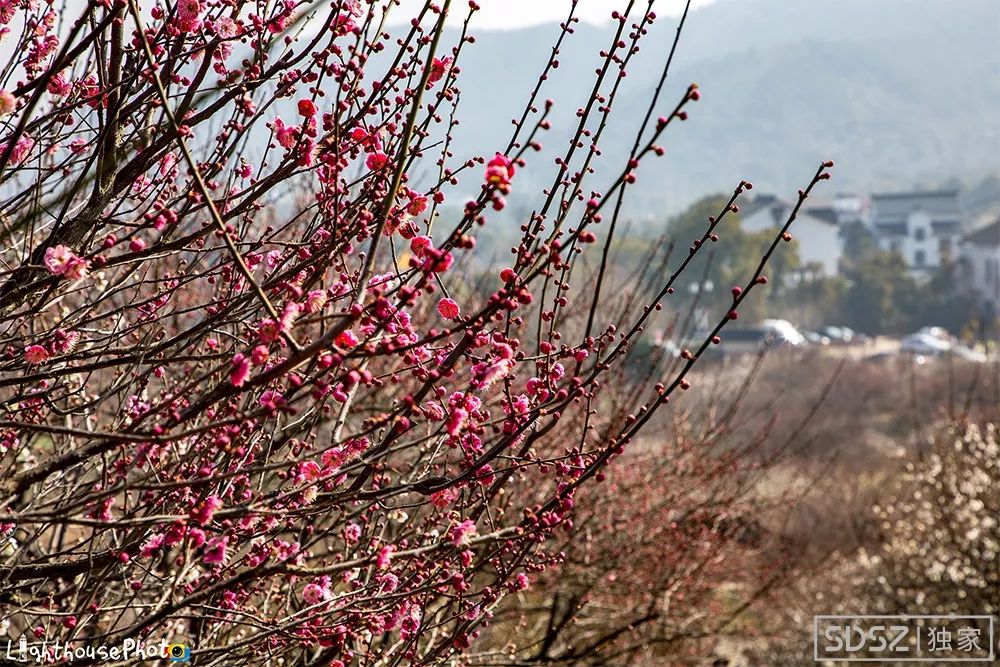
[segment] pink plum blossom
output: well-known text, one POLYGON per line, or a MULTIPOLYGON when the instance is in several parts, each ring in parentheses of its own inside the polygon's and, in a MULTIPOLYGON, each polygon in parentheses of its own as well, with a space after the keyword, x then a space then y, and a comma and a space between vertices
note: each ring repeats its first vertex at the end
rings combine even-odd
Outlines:
POLYGON ((206 546, 202 560, 206 565, 214 565, 224 563, 227 557, 227 551, 229 543, 229 538, 225 536, 210 539, 206 546))
POLYGON ((63 245, 58 245, 47 249, 44 255, 44 262, 46 267, 52 275, 62 276, 72 279, 78 279, 86 277, 88 262, 80 258, 67 247, 63 245))
POLYGON ((437 305, 437 311, 443 318, 451 320, 457 319, 460 313, 459 305, 453 300, 449 298, 442 298, 437 305))
POLYGON ((451 540, 455 547, 459 547, 467 545, 472 538, 476 535, 477 529, 475 522, 467 519, 463 521, 451 529, 451 540))
POLYGON ((34 344, 27 346, 24 350, 24 358, 28 364, 35 365, 43 363, 49 359, 49 352, 41 345, 34 344))

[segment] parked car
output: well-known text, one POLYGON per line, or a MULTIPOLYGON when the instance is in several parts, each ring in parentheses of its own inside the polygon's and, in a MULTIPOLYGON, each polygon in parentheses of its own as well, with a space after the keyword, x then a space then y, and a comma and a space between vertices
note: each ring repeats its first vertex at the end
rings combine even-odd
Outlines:
POLYGON ((831 344, 830 338, 820 333, 812 331, 803 331, 802 334, 806 338, 807 342, 813 345, 827 346, 831 344))
POLYGON ((850 342, 850 338, 842 327, 834 326, 825 326, 820 329, 819 333, 827 337, 834 344, 844 344, 850 342))
POLYGON ((848 327, 840 327, 841 329, 848 338, 850 343, 855 344, 862 344, 871 341, 870 337, 863 333, 854 330, 848 327))
POLYGON ((948 342, 952 341, 952 337, 948 331, 942 327, 932 326, 920 328, 917 333, 932 336, 940 340, 948 342))
POLYGON ((862 343, 867 341, 868 337, 855 331, 848 327, 836 326, 830 325, 820 329, 819 333, 826 336, 830 339, 831 343, 840 345, 862 343))
POLYGON ((720 335, 722 341, 717 345, 710 346, 709 351, 722 356, 732 356, 757 353, 771 344, 771 332, 759 327, 725 327, 720 335))
POLYGON ((760 325, 761 328, 772 333, 779 344, 795 346, 799 346, 803 345, 807 342, 806 338, 796 327, 786 320, 778 319, 764 319, 760 325))
POLYGON ((932 356, 937 356, 945 354, 951 350, 953 346, 949 342, 929 333, 915 333, 902 338, 900 348, 902 352, 919 355, 932 356))
POLYGON ((730 327, 723 328, 721 335, 721 342, 717 345, 711 345, 706 352, 715 356, 723 356, 727 357, 758 353, 764 349, 795 348, 805 345, 805 339, 800 332, 777 329, 769 326, 747 327, 730 327))

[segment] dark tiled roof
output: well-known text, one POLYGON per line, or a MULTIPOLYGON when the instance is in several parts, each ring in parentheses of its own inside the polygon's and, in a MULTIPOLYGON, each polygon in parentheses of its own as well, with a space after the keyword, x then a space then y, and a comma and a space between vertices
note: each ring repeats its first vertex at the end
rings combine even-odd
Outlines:
POLYGON ((749 216, 766 207, 787 207, 791 205, 783 201, 773 194, 761 194, 754 197, 740 206, 742 215, 749 216))
MULTIPOLYGON (((776 195, 767 193, 756 196, 751 200, 741 205, 741 215, 747 217, 765 209, 770 213, 773 223, 777 225, 784 222, 794 207, 791 203, 782 199, 776 195)), ((821 222, 837 225, 837 219, 835 211, 830 207, 819 207, 817 208, 804 208, 800 210, 798 216, 799 220, 815 219, 821 222), (828 209, 829 215, 824 214, 828 209)))
POLYGON ((963 239, 964 242, 988 246, 1000 247, 1000 218, 996 221, 966 235, 963 239))
POLYGON ((934 216, 944 216, 957 219, 960 215, 960 210, 957 190, 948 190, 899 193, 891 193, 873 194, 872 199, 876 214, 876 219, 891 218, 904 218, 916 210, 922 210, 934 216))
POLYGON ((956 233, 960 231, 960 224, 956 219, 951 221, 932 221, 931 225, 932 229, 935 234, 948 233, 956 233))
POLYGON ((876 223, 877 230, 882 234, 896 236, 907 236, 907 226, 905 222, 893 222, 891 223, 876 223))
POLYGON ((922 198, 928 197, 933 198, 950 198, 957 197, 959 191, 955 187, 950 189, 918 191, 908 192, 880 193, 873 193, 873 197, 884 199, 908 199, 917 197, 922 198))
POLYGON ((963 192, 961 198, 965 208, 972 211, 985 210, 1000 205, 1000 178, 996 177, 992 177, 982 182, 970 190, 963 192))
POLYGON ((814 217, 829 223, 837 224, 839 219, 837 212, 832 206, 823 206, 819 207, 808 207, 805 212, 814 217))

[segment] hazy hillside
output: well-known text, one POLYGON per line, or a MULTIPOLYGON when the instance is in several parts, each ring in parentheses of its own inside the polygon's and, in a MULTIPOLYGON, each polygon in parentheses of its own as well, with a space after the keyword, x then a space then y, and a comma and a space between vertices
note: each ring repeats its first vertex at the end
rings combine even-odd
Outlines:
MULTIPOLYGON (((793 192, 823 157, 838 161, 835 188, 867 191, 939 183, 955 177, 970 182, 1000 171, 1000 54, 1000 5, 994 0, 841 0, 825 3, 796 0, 724 0, 690 15, 662 111, 671 106, 690 81, 697 81, 705 95, 686 124, 671 129, 666 142, 669 158, 642 173, 629 210, 636 218, 661 218, 708 192, 729 188, 741 178, 749 178, 764 188, 793 192)), ((551 25, 522 30, 477 33, 477 43, 463 55, 460 146, 483 153, 502 147, 509 133, 509 121, 530 90, 559 28, 551 25)), ((574 113, 592 85, 599 51, 610 41, 611 29, 580 25, 560 58, 562 65, 548 83, 545 96, 558 100, 555 127, 546 139, 547 148, 562 147, 575 120, 574 113)), ((603 139, 604 160, 617 162, 632 143, 632 130, 639 121, 677 25, 673 19, 660 19, 646 39, 617 105, 617 119, 603 139)), ((538 160, 522 176, 540 182, 551 177, 552 159, 538 160)))

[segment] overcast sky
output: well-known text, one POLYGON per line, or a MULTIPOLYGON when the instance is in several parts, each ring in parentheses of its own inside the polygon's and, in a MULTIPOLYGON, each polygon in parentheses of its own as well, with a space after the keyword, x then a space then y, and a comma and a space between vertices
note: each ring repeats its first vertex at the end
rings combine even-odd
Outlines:
MULTIPOLYGON (((476 14, 475 27, 506 29, 523 27, 542 23, 559 21, 565 17, 571 4, 569 0, 478 0, 481 10, 476 14)), ((582 20, 594 23, 602 23, 608 21, 613 10, 627 5, 627 0, 580 0, 576 14, 582 20)), ((655 0, 654 9, 658 15, 676 15, 681 12, 685 4, 684 0, 655 0)), ((398 16, 412 16, 414 7, 420 6, 424 0, 402 0, 402 6, 394 12, 398 16)), ((452 0, 453 15, 464 16, 467 4, 461 0, 452 0)), ((697 7, 709 4, 715 0, 694 0, 691 7, 697 7)), ((645 7, 645 0, 637 0, 636 7, 645 7)))

